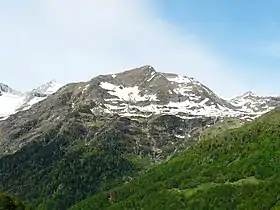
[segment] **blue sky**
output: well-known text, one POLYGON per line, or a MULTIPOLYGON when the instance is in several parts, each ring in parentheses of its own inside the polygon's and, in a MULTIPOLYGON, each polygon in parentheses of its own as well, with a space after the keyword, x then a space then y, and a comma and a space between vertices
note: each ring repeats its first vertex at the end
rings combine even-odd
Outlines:
POLYGON ((27 90, 37 86, 53 78, 62 83, 77 81, 88 80, 96 75, 122 71, 126 69, 148 64, 153 65, 157 71, 172 72, 194 77, 207 85, 218 94, 224 97, 230 97, 250 90, 262 95, 280 95, 280 86, 278 82, 280 75, 280 16, 279 11, 280 2, 271 0, 267 1, 216 0, 210 1, 192 0, 80 0, 11 0, 0 2, 0 81, 18 89, 27 90))
MULTIPOLYGON (((183 30, 189 31, 199 37, 203 44, 229 63, 238 75, 245 78, 239 78, 244 83, 248 83, 247 87, 257 91, 262 94, 280 94, 280 88, 278 84, 280 73, 280 16, 279 12, 280 2, 275 0, 263 1, 257 1, 249 0, 245 1, 239 0, 232 0, 226 1, 222 0, 204 1, 191 1, 177 0, 171 1, 165 0, 160 9, 162 14, 169 21, 183 28, 183 30)), ((157 0, 157 3, 164 1, 157 0)))

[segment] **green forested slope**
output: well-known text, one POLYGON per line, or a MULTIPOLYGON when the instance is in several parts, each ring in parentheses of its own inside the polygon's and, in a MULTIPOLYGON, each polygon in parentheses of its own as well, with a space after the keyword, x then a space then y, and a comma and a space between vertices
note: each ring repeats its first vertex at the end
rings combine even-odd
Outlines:
MULTIPOLYGON (((12 130, 18 138, 10 140, 13 142, 21 142, 26 135, 32 135, 36 136, 36 140, 32 141, 14 153, 0 158, 0 190, 8 192, 33 205, 38 209, 63 210, 88 197, 103 191, 111 189, 121 183, 128 181, 139 173, 150 167, 159 160, 163 161, 178 148, 183 149, 190 139, 175 138, 175 134, 183 129, 188 129, 188 123, 175 116, 160 116, 152 119, 138 120, 133 120, 128 118, 115 116, 110 117, 96 116, 90 113, 85 113, 85 107, 82 112, 71 113, 60 124, 48 125, 52 128, 45 130, 43 126, 39 126, 39 131, 30 131, 23 126, 19 126, 12 130)), ((199 126, 207 124, 211 119, 195 119, 191 121, 194 126, 199 126)))
POLYGON ((11 197, 6 194, 2 193, 0 193, 0 210, 30 210, 30 207, 29 207, 23 203, 11 197))
POLYGON ((167 162, 155 167, 140 177, 134 179, 130 182, 109 191, 105 191, 83 201, 71 208, 71 210, 90 209, 109 209, 113 210, 134 209, 166 210, 197 209, 278 209, 277 204, 280 197, 280 110, 274 110, 251 123, 239 128, 224 133, 212 139, 203 141, 187 150, 184 154, 174 158, 167 162))
POLYGON ((105 138, 106 142, 99 143, 86 147, 83 140, 79 139, 75 140, 75 134, 70 132, 68 136, 65 132, 60 139, 59 137, 52 138, 56 140, 46 145, 36 142, 29 146, 24 148, 19 152, 11 156, 3 157, 0 161, 2 173, 0 173, 1 181, 0 185, 2 189, 19 196, 22 199, 31 203, 35 206, 40 205, 39 209, 61 210, 73 205, 76 201, 103 190, 110 188, 130 175, 137 171, 137 165, 132 162, 129 158, 123 157, 119 149, 122 138, 111 133, 105 138))

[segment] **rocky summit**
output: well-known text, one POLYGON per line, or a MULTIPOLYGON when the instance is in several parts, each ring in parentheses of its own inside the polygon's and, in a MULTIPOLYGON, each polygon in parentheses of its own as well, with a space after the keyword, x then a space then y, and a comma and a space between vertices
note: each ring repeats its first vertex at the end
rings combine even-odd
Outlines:
POLYGON ((155 114, 169 114, 178 116, 182 118, 189 118, 203 116, 208 116, 237 117, 245 119, 251 119, 261 115, 277 106, 278 101, 273 98, 264 98, 260 97, 252 99, 248 99, 245 103, 236 103, 240 98, 227 101, 218 96, 210 89, 193 78, 169 73, 164 73, 156 72, 154 68, 149 65, 139 68, 112 75, 107 75, 96 77, 86 84, 82 91, 83 93, 87 92, 98 91, 98 96, 92 99, 101 105, 98 107, 94 106, 92 110, 94 112, 96 110, 108 113, 112 113, 124 116, 142 116, 146 117, 155 114))
POLYGON ((237 108, 235 109, 241 110, 245 112, 252 113, 257 113, 257 115, 260 115, 268 111, 277 107, 279 107, 280 102, 280 98, 278 97, 272 97, 268 96, 264 97, 258 96, 252 92, 250 91, 240 96, 238 96, 230 100, 229 102, 237 108))
MULTIPOLYGON (((280 99, 277 97, 260 97, 250 92, 244 94, 230 100, 225 100, 218 96, 210 89, 193 78, 170 73, 164 73, 158 72, 151 66, 147 65, 142 67, 115 74, 101 75, 94 78, 87 82, 67 85, 63 89, 73 89, 75 93, 72 98, 73 98, 72 109, 78 104, 86 101, 92 103, 91 112, 103 112, 109 114, 117 114, 121 116, 140 116, 147 117, 155 114, 158 115, 166 114, 175 115, 185 119, 194 117, 203 116, 237 117, 245 119, 253 119, 278 106, 280 99)), ((53 80, 27 93, 22 93, 19 91, 15 91, 6 85, 0 84, 1 95, 0 102, 0 117, 5 119, 10 115, 20 111, 29 109, 34 104, 43 100, 48 96, 56 92, 61 86, 53 80)), ((63 91, 56 93, 60 95, 63 91)))

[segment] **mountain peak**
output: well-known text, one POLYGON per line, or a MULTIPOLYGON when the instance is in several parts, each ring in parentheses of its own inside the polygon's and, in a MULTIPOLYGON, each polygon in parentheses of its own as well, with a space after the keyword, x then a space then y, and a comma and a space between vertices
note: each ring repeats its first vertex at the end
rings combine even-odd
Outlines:
POLYGON ((58 82, 54 79, 53 79, 49 81, 45 84, 49 84, 49 85, 57 83, 58 82))
POLYGON ((3 92, 7 93, 12 91, 12 89, 7 85, 3 83, 0 83, 0 95, 2 91, 3 92))
POLYGON ((229 102, 233 105, 239 108, 237 109, 243 111, 247 112, 264 113, 278 106, 277 104, 279 104, 279 98, 260 97, 251 91, 249 91, 245 93, 230 100, 229 102))
POLYGON ((60 88, 62 87, 62 85, 58 83, 57 82, 57 81, 53 79, 49 81, 35 89, 32 90, 32 92, 37 92, 37 93, 49 95, 54 93, 55 92, 60 88))
MULTIPOLYGON (((271 99, 259 97, 251 91, 245 93, 229 101, 224 100, 218 96, 210 89, 192 77, 183 76, 173 73, 169 73, 157 72, 152 65, 145 65, 140 67, 113 74, 100 75, 87 82, 78 85, 75 89, 75 93, 81 93, 81 98, 73 94, 74 105, 79 104, 84 100, 88 101, 93 100, 101 104, 100 109, 106 113, 113 113, 122 116, 149 116, 152 114, 167 114, 179 116, 183 118, 191 118, 194 116, 242 116, 261 113, 276 106, 278 99, 271 99)), ((45 99, 62 87, 56 80, 50 80, 39 87, 23 95, 18 98, 19 103, 15 103, 18 110, 26 110, 34 104, 45 99)), ((17 94, 5 94, 5 92, 14 91, 6 85, 0 82, 0 96, 3 95, 2 100, 7 100, 9 105, 11 99, 4 95, 12 97, 17 94)))
POLYGON ((258 97, 254 92, 250 91, 249 91, 245 93, 240 97, 246 98, 247 97, 258 97))
POLYGON ((248 91, 244 93, 241 95, 239 95, 231 99, 230 101, 234 103, 237 101, 251 99, 255 99, 259 97, 260 96, 257 96, 254 92, 250 91, 248 91))
POLYGON ((145 66, 140 67, 141 70, 149 72, 156 72, 155 68, 153 66, 149 65, 145 65, 145 66))
POLYGON ((22 94, 22 93, 13 89, 7 85, 3 83, 0 83, 0 96, 4 93, 10 94, 17 95, 21 96, 22 94))
POLYGON ((25 110, 29 109, 32 105, 39 102, 40 101, 44 100, 47 96, 52 94, 58 90, 62 85, 61 85, 54 80, 50 80, 41 86, 29 92, 24 93, 14 90, 7 85, 3 83, 0 83, 0 120, 6 119, 9 116, 19 111, 25 110))
POLYGON ((147 74, 156 73, 156 70, 150 65, 144 65, 146 66, 141 66, 141 67, 128 70, 123 72, 125 74, 141 74, 139 75, 147 74))
POLYGON ((123 85, 127 87, 136 86, 137 86, 144 82, 149 80, 151 77, 155 76, 157 72, 155 70, 152 66, 148 65, 146 65, 141 67, 127 70, 119 73, 107 75, 101 75, 96 78, 98 78, 102 80, 104 80, 108 82, 112 82, 117 85, 123 85), (112 80, 113 78, 113 82, 112 80))

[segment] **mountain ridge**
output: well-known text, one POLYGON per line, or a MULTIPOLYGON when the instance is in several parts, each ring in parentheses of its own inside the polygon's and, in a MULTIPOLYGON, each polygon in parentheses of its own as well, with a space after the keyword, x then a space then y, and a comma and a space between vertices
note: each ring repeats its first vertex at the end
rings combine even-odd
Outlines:
MULTIPOLYGON (((110 114, 118 114, 122 116, 149 116, 155 114, 170 114, 178 116, 182 118, 202 116, 213 116, 236 117, 252 120, 280 105, 280 101, 279 97, 260 97, 250 91, 229 100, 226 100, 220 97, 209 88, 192 77, 183 76, 173 73, 167 73, 157 72, 151 65, 146 65, 141 67, 113 74, 102 75, 92 78, 89 82, 84 82, 85 86, 82 85, 76 88, 79 90, 83 87, 82 94, 91 91, 96 92, 88 96, 99 103, 103 108, 98 110, 110 114)), ((1 114, 1 102, 0 105, 0 118, 5 119, 16 112, 29 109, 33 105, 45 99, 64 86, 52 80, 43 85, 30 91, 23 93, 16 91, 4 84, 1 85, 2 90, 0 94, 9 94, 17 104, 9 108, 10 110, 1 114), (18 101, 16 100, 15 96, 19 96, 18 101), (2 93, 5 88, 6 93, 2 93)))
POLYGON ((268 107, 262 107, 262 109, 252 109, 259 104, 253 104, 252 107, 240 107, 229 100, 228 101, 221 98, 210 89, 193 78, 179 75, 172 73, 166 73, 156 72, 154 68, 149 65, 111 75, 101 75, 91 80, 88 84, 89 87, 92 82, 99 86, 110 94, 110 96, 105 96, 103 103, 107 108, 107 113, 111 112, 125 115, 127 112, 124 107, 131 106, 134 110, 138 110, 139 114, 145 115, 142 112, 147 112, 159 114, 177 114, 180 112, 197 115, 209 115, 216 116, 218 115, 246 117, 252 118, 257 117, 269 110, 273 109, 275 104, 270 103, 268 107), (125 91, 127 92, 125 96, 121 95, 125 91), (194 111, 189 111, 193 109, 197 109, 194 111), (122 109, 123 106, 123 113, 121 113, 122 109))
MULTIPOLYGON (((248 111, 251 107, 244 108, 233 105, 228 101, 222 99, 210 89, 193 78, 169 73, 162 73, 149 66, 146 66, 114 74, 100 75, 86 82, 72 83, 63 86, 50 95, 43 93, 56 83, 51 82, 36 91, 32 92, 31 97, 43 99, 16 112, 0 122, 0 191, 6 191, 41 209, 64 210, 87 197, 113 188, 122 183, 128 183, 136 176, 143 173, 159 163, 164 163, 205 139, 214 139, 223 131, 237 128, 258 117, 269 110, 268 105, 274 108, 277 104, 277 98, 272 101, 265 101, 268 108, 261 112, 256 111, 252 112, 248 111)), ((252 108, 260 105, 253 103, 252 108)), ((190 156, 197 157, 195 153, 190 156)), ((219 152, 219 147, 214 151, 219 152)))
MULTIPOLYGON (((146 65, 141 67, 124 71, 119 73, 96 76, 86 83, 82 93, 86 92, 89 87, 98 89, 94 90, 103 96, 103 100, 96 99, 102 104, 104 112, 118 114, 124 116, 130 116, 137 115, 148 116, 152 114, 173 114, 181 117, 196 116, 209 116, 242 117, 249 120, 259 116, 268 111, 276 107, 280 103, 278 97, 261 97, 257 96, 250 91, 240 96, 238 96, 230 100, 226 100, 220 97, 207 87, 192 77, 183 76, 173 73, 167 73, 157 72, 151 65, 146 65), (132 110, 128 111, 129 105, 132 110), (103 90, 97 90, 102 88, 103 90)), ((2 118, 5 119, 11 114, 28 109, 34 104, 44 99, 49 95, 54 93, 63 86, 59 84, 54 80, 30 91, 25 93, 16 92, 25 97, 19 103, 10 113, 2 114, 2 118)), ((9 88, 7 85, 2 84, 2 89, 9 88)), ((15 92, 11 87, 9 90, 15 92)))
MULTIPOLYGON (((211 90, 193 78, 170 73, 166 73, 156 72, 154 68, 149 65, 115 74, 100 75, 87 82, 71 83, 64 86, 58 85, 55 81, 51 81, 42 86, 28 93, 21 99, 21 103, 11 113, 11 115, 4 116, 0 122, 0 133, 2 136, 2 141, 0 135, 0 149, 5 153, 13 153, 31 142, 41 138, 42 132, 48 132, 59 126, 63 126, 68 119, 82 114, 86 118, 81 120, 93 119, 105 116, 109 118, 117 116, 133 120, 141 118, 146 122, 153 118, 163 116, 174 116, 176 120, 183 124, 188 120, 195 121, 198 119, 202 122, 206 119, 212 119, 208 122, 215 122, 222 121, 227 118, 238 118, 241 122, 250 121, 273 109, 279 105, 279 98, 266 98, 265 101, 253 101, 246 103, 239 107, 232 104, 233 102, 227 101, 219 97, 211 90), (262 112, 255 108, 260 107, 262 112), (53 94, 48 93, 49 90, 56 90, 49 92, 53 94)), ((175 133, 176 136, 183 139, 188 138, 188 134, 183 132, 183 134, 175 133)), ((1 100, 4 96, 0 96, 0 112, 1 110, 1 100)))
POLYGON ((0 83, 0 120, 2 120, 6 119, 11 115, 29 108, 34 104, 38 103, 38 102, 43 100, 48 96, 56 92, 62 85, 61 85, 54 80, 52 80, 30 91, 24 92, 18 91, 13 89, 7 85, 2 83, 0 83))

